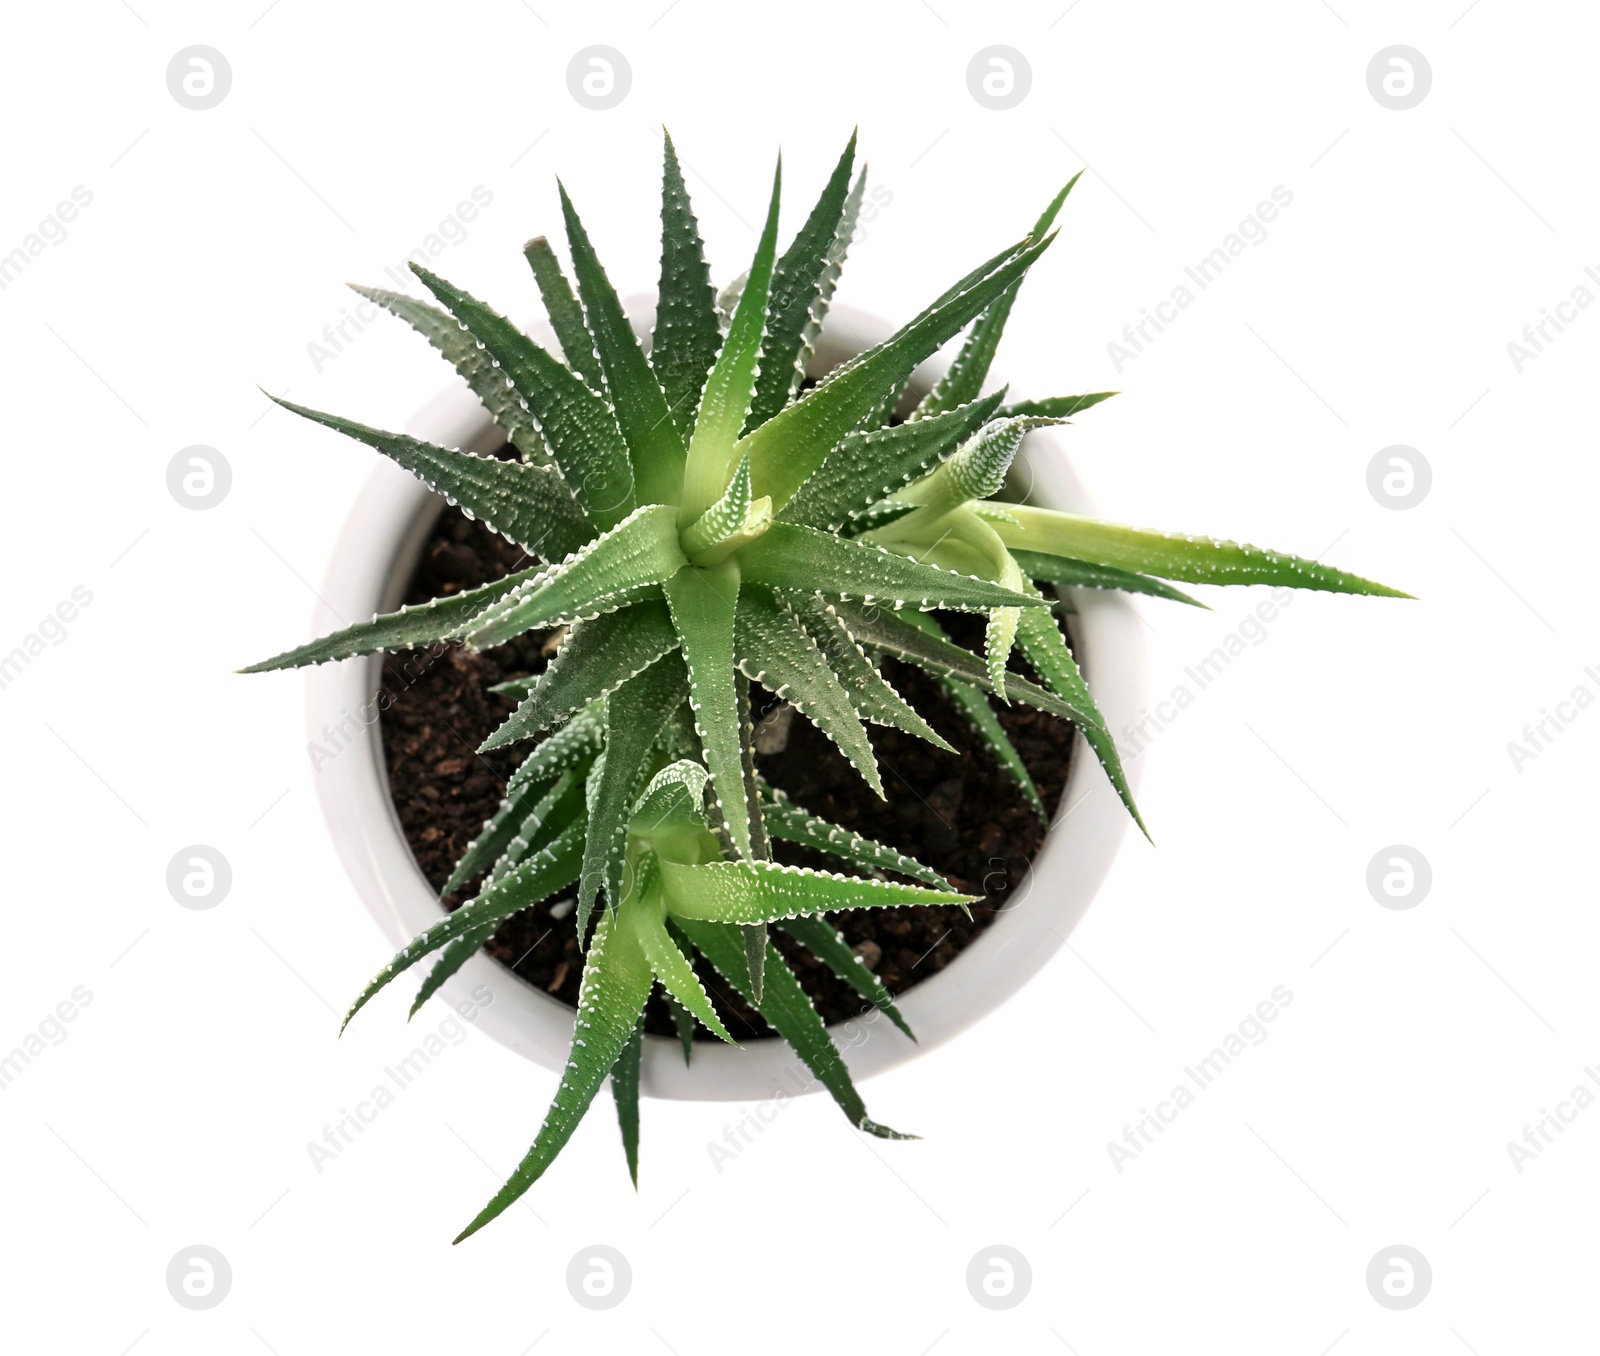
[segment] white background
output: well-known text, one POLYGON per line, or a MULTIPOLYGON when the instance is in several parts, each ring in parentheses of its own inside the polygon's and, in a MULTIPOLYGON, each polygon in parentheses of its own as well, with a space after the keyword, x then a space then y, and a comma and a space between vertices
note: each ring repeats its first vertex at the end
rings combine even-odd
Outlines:
MULTIPOLYGON (((1596 1063, 1592 707, 1518 771, 1506 746, 1600 665, 1590 574, 1598 312, 1586 311, 1519 374, 1506 347, 1600 265, 1593 163, 1595 16, 1578 4, 1277 0, 1225 5, 816 0, 794 9, 692 0, 597 5, 481 0, 448 7, 94 0, 11 12, 0 60, 7 148, 0 254, 20 245, 78 184, 93 202, 0 292, 8 489, 1 652, 82 585, 94 600, 0 695, 9 873, 0 979, 0 1047, 10 1048, 81 984, 93 1000, 1 1096, 6 1347, 47 1352, 613 1351, 1158 1352, 1502 1353, 1588 1349, 1600 1109, 1585 1112, 1519 1173, 1506 1150, 1596 1063), (925 1135, 917 1144, 863 1139, 820 1097, 792 1106, 720 1174, 706 1151, 738 1107, 646 1102, 640 1193, 630 1190, 604 1100, 544 1182, 469 1245, 448 1245, 528 1144, 556 1079, 472 1033, 320 1174, 305 1148, 415 1043, 398 993, 335 1042, 335 1015, 387 952, 339 868, 311 793, 297 676, 230 673, 302 636, 330 544, 374 455, 269 407, 256 386, 392 428, 450 375, 399 323, 372 327, 317 372, 307 349, 351 302, 344 280, 379 282, 480 184, 494 199, 434 266, 515 315, 538 314, 520 243, 559 224, 553 175, 563 174, 619 287, 653 285, 661 123, 674 132, 719 278, 743 269, 781 145, 791 232, 857 121, 874 180, 892 196, 851 256, 839 299, 900 319, 1024 229, 1069 173, 1091 166, 1017 309, 996 371, 1030 393, 1123 389, 1067 434, 1106 515, 1318 554, 1419 595, 1418 603, 1303 595, 1145 754, 1142 805, 1159 847, 1132 838, 1071 947, 982 1027, 865 1088, 874 1116, 925 1135), (1271 1031, 1120 1173, 1106 1148, 1277 985, 1294 995, 1271 1031), (1145 353, 1116 371, 1106 348, 1280 184, 1294 203, 1145 353), (164 885, 168 860, 189 843, 212 844, 232 863, 232 893, 213 911, 179 909, 164 885), (629 1257, 633 1292, 608 1313, 579 1308, 564 1284, 569 1257, 599 1241, 629 1257), (234 1270, 226 1301, 198 1314, 168 1296, 167 1261, 195 1242, 220 1249, 234 1270), (1373 854, 1398 842, 1427 856, 1434 886, 1418 908, 1380 909, 1364 884, 1373 854), (1418 1308, 1393 1313, 1367 1293, 1368 1260, 1398 1242, 1429 1258, 1433 1289, 1418 1308), (205 513, 178 506, 164 478, 178 448, 215 446, 233 467, 228 499, 205 513), (594 42, 626 54, 633 88, 610 112, 582 108, 567 91, 568 59, 594 42), (1368 60, 1395 42, 1425 53, 1434 84, 1417 108, 1391 112, 1367 91, 1368 60), (180 107, 164 81, 172 54, 200 42, 227 55, 233 87, 210 111, 180 107), (1394 512, 1368 494, 1367 463, 1390 443, 1419 448, 1434 470, 1424 503, 1394 512), (967 62, 995 42, 1021 50, 1033 71, 1029 97, 999 113, 968 94, 967 62), (1002 1314, 969 1297, 968 1260, 998 1242, 1030 1259, 1032 1294, 1002 1314)), ((1255 605, 1244 591, 1213 596, 1214 612, 1147 606, 1153 691, 1165 696, 1255 605)))

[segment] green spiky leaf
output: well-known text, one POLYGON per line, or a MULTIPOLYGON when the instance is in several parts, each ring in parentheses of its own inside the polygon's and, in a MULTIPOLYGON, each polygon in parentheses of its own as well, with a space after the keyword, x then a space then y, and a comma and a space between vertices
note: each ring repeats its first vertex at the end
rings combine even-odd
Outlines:
POLYGON ((492 308, 414 262, 410 267, 434 296, 488 352, 524 401, 537 423, 552 457, 575 498, 602 529, 622 520, 638 502, 633 474, 616 420, 605 400, 569 369, 492 308))
POLYGON ((542 901, 576 881, 581 857, 582 833, 576 824, 549 847, 473 899, 434 924, 400 950, 359 995, 343 1019, 341 1030, 378 992, 419 961, 453 941, 542 901))
POLYGON ((743 580, 784 592, 817 593, 892 607, 978 611, 1007 606, 1043 606, 1042 602, 983 580, 925 565, 870 544, 836 537, 810 528, 775 522, 768 531, 741 549, 738 557, 743 580))
POLYGON ((492 605, 541 572, 536 566, 480 587, 376 616, 370 622, 357 623, 239 671, 246 674, 306 666, 380 652, 414 648, 440 643, 454 636, 492 605))
POLYGON ((631 460, 637 502, 644 504, 675 503, 683 473, 685 449, 662 389, 563 185, 559 191, 577 285, 616 417, 631 460))
POLYGON ((281 407, 368 445, 392 459, 432 489, 532 555, 545 559, 558 559, 588 539, 592 527, 557 470, 530 463, 507 461, 434 445, 406 435, 388 432, 270 396, 281 407))
POLYGON ((662 248, 657 307, 650 361, 682 438, 687 441, 694 429, 701 393, 721 345, 716 298, 697 223, 671 137, 665 134, 662 200, 662 248))
POLYGON ((926 504, 938 498, 951 503, 988 498, 1000 492, 1024 437, 1030 430, 1062 423, 1059 419, 1030 416, 996 419, 987 424, 929 477, 906 496, 926 504))
POLYGON ((679 1037, 683 1052, 685 1067, 691 1067, 695 1034, 695 1020, 685 1007, 668 993, 665 999, 679 1037))
POLYGON ((999 393, 945 413, 884 429, 851 432, 840 441, 782 509, 779 521, 836 532, 887 496, 896 492, 935 467, 993 417, 1003 395, 999 393))
POLYGON ((479 746, 482 753, 538 734, 614 691, 617 687, 678 646, 678 637, 665 601, 648 600, 622 610, 577 623, 570 628, 564 642, 532 690, 509 717, 479 746))
POLYGON ((735 619, 741 584, 736 560, 706 570, 686 565, 663 586, 689 674, 690 703, 707 770, 734 850, 742 856, 751 856, 750 816, 744 788, 739 707, 734 683, 735 619))
POLYGON ((652 972, 637 942, 626 930, 613 928, 609 914, 600 915, 580 991, 572 1051, 551 1106, 532 1146, 508 1181, 454 1241, 461 1242, 503 1212, 537 1181, 568 1141, 606 1077, 611 1072, 634 1033, 652 986, 652 972))
POLYGON ((885 986, 828 920, 820 916, 788 919, 780 926, 799 942, 839 978, 851 986, 885 1015, 912 1041, 916 1039, 885 986))
POLYGON ((480 650, 501 644, 532 629, 566 623, 612 610, 639 600, 642 591, 655 589, 685 565, 675 524, 675 510, 669 505, 646 505, 563 561, 524 583, 486 610, 466 633, 468 644, 480 650))
POLYGON ((769 860, 771 856, 770 842, 766 833, 762 812, 763 799, 755 764, 754 739, 755 722, 751 698, 751 686, 748 678, 740 673, 735 676, 735 692, 738 708, 741 754, 741 767, 747 812, 750 821, 751 857, 757 860, 769 860))
MULTIPOLYGON (((1016 593, 1037 596, 992 526, 966 503, 952 509, 928 506, 890 526, 873 533, 870 539, 913 558, 956 572, 991 581, 1016 593)), ((986 657, 991 690, 1002 700, 1006 700, 1007 666, 1021 610, 1015 606, 990 610, 986 626, 986 657)), ((952 466, 947 462, 941 473, 952 466)))
POLYGON ((671 711, 685 699, 687 675, 677 652, 668 654, 620 686, 607 700, 605 761, 592 781, 577 916, 577 933, 581 944, 587 933, 589 917, 603 886, 608 906, 615 910, 622 896, 629 822, 646 768, 646 759, 671 711))
POLYGON ((864 170, 852 190, 850 177, 858 138, 853 132, 819 199, 774 270, 768 299, 757 386, 745 426, 746 433, 779 413, 802 383, 814 340, 827 309, 852 236, 864 186, 864 170))
POLYGON ((843 1059, 803 989, 774 946, 767 944, 766 968, 769 978, 764 996, 756 1003, 748 987, 742 935, 736 927, 685 921, 683 927, 698 948, 724 978, 756 1006, 765 1020, 789 1043, 830 1094, 853 1125, 880 1138, 901 1139, 913 1138, 871 1120, 843 1059))
POLYGON ((744 924, 772 922, 787 918, 845 909, 900 907, 919 905, 971 904, 976 899, 953 891, 843 875, 771 862, 722 861, 691 865, 662 860, 659 867, 669 909, 678 920, 744 924))
POLYGON ((632 1034, 623 1047, 611 1072, 610 1081, 630 1178, 636 1190, 638 1185, 639 1106, 640 1079, 644 1033, 643 1021, 641 1017, 636 1023, 632 1034))
POLYGON ((531 751, 508 780, 502 802, 463 855, 439 893, 448 896, 504 855, 529 814, 535 811, 549 784, 572 772, 581 779, 603 747, 603 713, 599 702, 579 713, 562 728, 531 751))
MULTIPOLYGON (((957 356, 946 373, 919 404, 912 417, 918 419, 942 413, 976 398, 981 391, 1020 287, 1020 280, 1000 294, 976 321, 957 356)), ((1030 239, 1041 239, 1052 226, 1064 202, 1083 174, 1080 170, 1059 192, 1047 206, 1030 233, 1030 239)))
POLYGON ((478 950, 492 939, 500 925, 499 919, 474 928, 446 945, 421 986, 408 1012, 408 1022, 478 950))
MULTIPOLYGON (((741 769, 745 807, 749 822, 751 859, 761 861, 771 860, 771 843, 766 829, 761 790, 754 759, 754 722, 750 680, 741 672, 734 677, 740 735, 741 769)), ((763 994, 768 935, 766 924, 747 924, 741 929, 745 942, 747 975, 754 1000, 759 1005, 763 994)))
POLYGON ((541 236, 531 240, 524 246, 524 254, 533 273, 553 329, 567 363, 592 391, 604 395, 604 381, 594 349, 593 337, 588 331, 581 307, 547 238, 541 236))
MULTIPOLYGON (((933 620, 913 611, 897 612, 850 603, 835 604, 848 629, 861 644, 917 665, 938 678, 954 678, 991 693, 995 688, 984 660, 923 627, 933 620)), ((1006 680, 1006 696, 1075 723, 1095 723, 1095 713, 1074 706, 1049 691, 1011 673, 1006 680)))
POLYGON ((704 384, 684 470, 679 524, 687 527, 721 497, 735 466, 742 463, 748 468, 748 458, 736 458, 732 452, 749 410, 755 386, 767 297, 773 270, 781 183, 781 160, 773 183, 767 216, 751 268, 717 360, 704 384))
POLYGON ((623 905, 623 917, 639 942, 656 978, 666 991, 717 1037, 729 1044, 736 1044, 684 954, 666 931, 655 856, 647 854, 641 861, 636 887, 623 905))
POLYGON ((861 720, 902 730, 951 753, 957 752, 882 676, 876 664, 868 659, 835 610, 824 598, 795 598, 792 606, 845 689, 861 720))
POLYGON ((521 822, 516 833, 485 879, 485 885, 493 884, 530 856, 548 845, 570 826, 584 816, 587 782, 574 771, 562 774, 521 822))
POLYGON ((1406 598, 1411 595, 1307 559, 1230 541, 1158 532, 1035 507, 1006 505, 1017 525, 997 524, 995 529, 1010 548, 1056 555, 1190 583, 1223 584, 1268 584, 1315 590, 1406 598))
POLYGON ((1057 556, 1014 549, 1012 555, 1025 575, 1031 579, 1060 586, 1124 591, 1162 598, 1209 610, 1207 604, 1160 580, 1135 572, 1057 556))
POLYGON ((752 495, 748 461, 747 457, 741 459, 723 495, 682 533, 681 546, 686 556, 699 566, 714 565, 767 529, 771 521, 770 500, 755 501, 752 495))
POLYGON ((1031 775, 985 694, 969 684, 953 679, 941 679, 941 685, 965 716, 980 739, 1019 788, 1038 817, 1047 824, 1050 818, 1031 775))
POLYGON ((1054 618, 1047 614, 1030 613, 1020 619, 1017 638, 1025 656, 1052 691, 1074 706, 1086 708, 1097 718, 1091 722, 1079 722, 1079 728, 1135 822, 1148 838, 1148 831, 1138 811, 1113 739, 1054 618))
POLYGON ((737 617, 735 644, 740 671, 795 707, 803 715, 810 719, 840 750, 881 799, 885 795, 873 751, 849 693, 836 676, 827 659, 790 608, 764 591, 751 589, 743 595, 737 617))
POLYGON ((708 776, 702 764, 683 758, 667 765, 654 774, 636 801, 628 824, 629 832, 638 837, 650 840, 702 832, 710 827, 704 806, 708 776))
POLYGON ((810 813, 790 800, 784 792, 764 785, 762 789, 764 818, 770 833, 774 837, 824 853, 864 871, 892 871, 912 878, 937 889, 950 891, 955 888, 939 873, 894 849, 810 813))
POLYGON ((546 822, 557 801, 546 803, 553 791, 557 792, 557 800, 582 779, 569 772, 558 775, 552 781, 540 776, 523 777, 520 770, 507 785, 505 795, 494 813, 469 845, 439 892, 442 897, 452 894, 478 875, 502 860, 514 841, 523 834, 523 827, 531 816, 538 815, 540 824, 546 822))
POLYGON ((547 465, 552 464, 550 452, 528 407, 517 390, 506 382, 505 375, 488 352, 447 312, 403 293, 351 284, 353 290, 408 323, 452 364, 525 460, 547 465))
POLYGON ((1021 401, 1006 405, 1000 411, 1001 416, 1039 416, 1061 419, 1068 419, 1120 393, 1108 391, 1021 401))

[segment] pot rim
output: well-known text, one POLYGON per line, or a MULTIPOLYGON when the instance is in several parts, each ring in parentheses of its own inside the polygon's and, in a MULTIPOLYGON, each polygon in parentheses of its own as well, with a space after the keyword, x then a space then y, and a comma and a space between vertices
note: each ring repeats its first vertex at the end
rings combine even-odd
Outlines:
MULTIPOLYGON (((914 1044, 876 1011, 828 1027, 855 1080, 867 1079, 936 1048, 998 1009, 1062 947, 1107 875, 1130 818, 1080 733, 1075 733, 1067 782, 1050 829, 1015 898, 950 965, 897 996, 897 1005, 919 1039, 914 1044)), ((308 752, 354 720, 356 733, 325 758, 312 753, 315 788, 337 850, 361 898, 394 948, 403 946, 443 913, 412 855, 389 795, 376 702, 384 656, 374 655, 310 668, 307 693, 308 752)), ((359 494, 332 551, 311 634, 320 635, 399 604, 443 501, 393 462, 381 460, 359 494)), ((646 1036, 640 1091, 653 1098, 747 1102, 814 1091, 818 1085, 787 1043, 774 1037, 738 1047, 696 1041, 693 1066, 686 1066, 676 1038, 646 1036)), ((497 1041, 555 1072, 565 1069, 575 1010, 480 952, 443 986, 439 995, 497 1041)), ((1133 723, 1147 695, 1146 648, 1142 622, 1125 595, 1102 590, 1071 590, 1077 614, 1067 622, 1080 664, 1111 730, 1133 723)), ((413 436, 480 453, 499 447, 504 438, 468 388, 457 380, 421 409, 405 428, 413 436)), ((1050 428, 1032 432, 1017 462, 1035 502, 1092 514, 1094 506, 1050 428)), ((813 365, 822 370, 888 336, 891 328, 867 313, 836 305, 818 343, 813 365)), ((912 383, 925 390, 944 370, 937 358, 919 368, 912 383)), ((653 298, 629 305, 637 326, 653 319, 653 298)), ((1136 792, 1143 762, 1135 758, 1125 770, 1136 792)), ((535 338, 553 344, 547 326, 534 326, 535 338)))

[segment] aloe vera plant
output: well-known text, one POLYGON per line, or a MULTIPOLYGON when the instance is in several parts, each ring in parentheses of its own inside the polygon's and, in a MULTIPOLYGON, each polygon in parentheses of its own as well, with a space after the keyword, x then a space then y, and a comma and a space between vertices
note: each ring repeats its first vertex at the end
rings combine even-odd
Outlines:
POLYGON ((356 1002, 357 1009, 401 971, 440 952, 417 1001, 424 1001, 512 914, 575 886, 577 936, 588 947, 572 1057, 550 1114, 518 1172, 467 1232, 492 1218, 544 1171, 610 1073, 632 1168, 636 1168, 639 1016, 655 982, 671 997, 683 1031, 730 1035, 686 959, 697 952, 792 1044, 857 1125, 876 1134, 818 1017, 766 934, 778 922, 903 1028, 888 996, 822 918, 831 909, 964 901, 927 867, 814 818, 759 782, 752 746, 748 685, 758 681, 815 723, 881 797, 884 789, 866 725, 889 725, 954 751, 884 678, 879 660, 888 655, 934 674, 1043 814, 1044 807, 989 703, 1021 701, 1078 725, 1137 822, 1138 815, 1109 732, 1050 610, 1059 585, 1109 587, 1191 601, 1166 582, 1271 583, 1348 592, 1392 591, 1314 562, 1226 542, 1153 533, 1000 500, 1006 474, 1027 431, 1093 406, 1104 394, 1013 404, 982 387, 1022 279, 1053 241, 1054 219, 1076 180, 1060 192, 1029 234, 958 279, 896 333, 806 386, 807 368, 852 236, 865 183, 853 137, 785 252, 777 252, 781 162, 750 269, 719 296, 670 137, 665 141, 659 302, 648 348, 638 339, 564 186, 559 193, 574 284, 544 237, 525 249, 561 352, 549 352, 481 301, 416 264, 412 268, 438 305, 384 289, 356 289, 415 328, 456 368, 506 435, 513 457, 478 456, 289 403, 283 407, 377 449, 528 554, 529 566, 504 579, 342 629, 248 670, 287 668, 449 640, 484 649, 537 630, 565 629, 562 644, 541 675, 505 687, 518 703, 484 750, 539 738, 444 893, 484 876, 477 896, 404 948, 356 1002), (915 367, 970 325, 971 330, 948 374, 898 423, 915 367), (829 852, 868 876, 833 876, 772 863, 772 836, 829 852), (932 612, 983 614, 986 654, 951 643, 932 612), (1011 669, 1015 648, 1039 681, 1011 669))

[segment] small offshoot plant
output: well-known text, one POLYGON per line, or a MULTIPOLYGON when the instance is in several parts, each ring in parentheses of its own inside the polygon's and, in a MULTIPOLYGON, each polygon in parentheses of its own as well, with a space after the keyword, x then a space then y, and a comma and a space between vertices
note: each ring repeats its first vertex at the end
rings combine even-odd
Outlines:
POLYGON ((586 953, 572 1052, 550 1112, 522 1164, 462 1237, 500 1213, 546 1171, 609 1074, 630 1168, 636 1174, 641 1013, 656 982, 666 992, 689 1058, 695 1022, 730 1039, 692 964, 702 957, 787 1040, 860 1129, 896 1137, 870 1119, 820 1018, 767 935, 778 924, 910 1035, 888 994, 824 918, 836 909, 971 902, 925 865, 809 814, 763 783, 756 772, 748 685, 757 681, 815 723, 878 794, 885 792, 865 725, 889 725, 955 751, 881 674, 884 655, 918 666, 936 678, 1043 817, 1045 809, 991 702, 1019 701, 1075 723, 1142 829, 1112 737, 1052 614, 1062 586, 1110 588, 1194 602, 1170 583, 1263 584, 1393 596, 1396 591, 1309 560, 1226 541, 1149 531, 1005 500, 1006 476, 1028 430, 1065 421, 1111 392, 1006 404, 1005 390, 984 394, 991 362, 1024 276, 1051 244, 1069 181, 1025 237, 960 278, 900 330, 807 385, 808 366, 854 230, 865 184, 853 136, 790 246, 777 253, 781 161, 750 269, 718 294, 670 136, 665 141, 658 306, 648 348, 639 339, 563 186, 559 194, 574 285, 546 238, 524 249, 561 352, 548 351, 487 305, 419 265, 411 267, 438 305, 385 289, 355 289, 415 328, 455 367, 505 434, 511 455, 480 457, 279 400, 284 407, 377 449, 527 554, 529 567, 487 584, 345 628, 247 670, 281 669, 448 641, 486 649, 536 630, 565 629, 560 649, 537 677, 502 686, 519 701, 483 749, 539 739, 441 893, 482 880, 475 897, 408 944, 356 1000, 351 1015, 401 972, 438 953, 416 1002, 419 1007, 513 914, 576 887, 576 928, 586 953), (862 874, 836 875, 772 862, 774 836, 827 853, 862 874), (915 368, 970 326, 949 372, 920 399, 908 388, 915 368), (952 643, 932 613, 974 612, 985 616, 985 654, 952 643), (1010 667, 1016 649, 1038 682, 1010 667))

